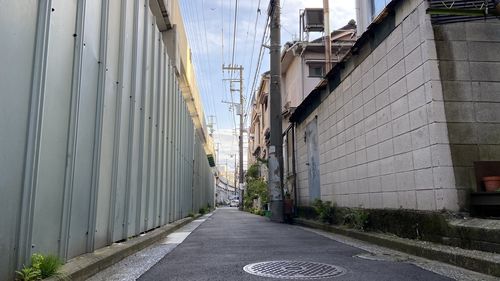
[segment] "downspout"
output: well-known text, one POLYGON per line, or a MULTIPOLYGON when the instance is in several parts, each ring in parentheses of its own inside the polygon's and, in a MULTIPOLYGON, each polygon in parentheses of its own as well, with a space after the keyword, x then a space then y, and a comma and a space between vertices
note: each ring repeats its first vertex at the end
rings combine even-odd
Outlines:
MULTIPOLYGON (((292 159, 292 170, 293 182, 292 182, 294 197, 294 212, 296 215, 297 204, 298 198, 297 200, 297 195, 298 195, 296 187, 297 187, 296 180, 295 159, 295 130, 294 123, 291 123, 281 136, 283 137, 287 136, 290 131, 291 133, 292 139, 287 138, 287 151, 286 160, 288 164, 288 144, 291 140, 292 147, 291 149, 292 159)), ((288 180, 289 176, 287 171, 286 179, 288 180)))
POLYGON ((304 73, 304 64, 305 62, 303 58, 303 55, 307 46, 302 46, 302 49, 300 54, 301 70, 301 78, 300 80, 301 82, 302 102, 305 98, 305 89, 304 82, 305 78, 304 73))
POLYGON ((295 211, 294 209, 294 214, 297 214, 298 205, 299 197, 298 199, 297 185, 296 166, 296 162, 295 164, 296 159, 295 154, 296 156, 295 145, 295 123, 291 123, 292 139, 292 170, 293 178, 294 198, 294 205, 295 211))

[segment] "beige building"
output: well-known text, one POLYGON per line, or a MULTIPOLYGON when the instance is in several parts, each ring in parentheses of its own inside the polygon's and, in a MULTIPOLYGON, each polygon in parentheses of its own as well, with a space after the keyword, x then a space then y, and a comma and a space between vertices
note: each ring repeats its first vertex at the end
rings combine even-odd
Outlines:
POLYGON ((248 162, 249 166, 257 162, 258 159, 267 159, 267 144, 269 136, 269 110, 268 106, 269 88, 270 79, 269 72, 267 72, 262 75, 259 87, 252 103, 251 120, 249 131, 249 137, 248 162))
POLYGON ((462 18, 430 16, 427 11, 432 2, 423 0, 358 1, 359 27, 363 34, 343 61, 328 74, 322 86, 313 90, 297 108, 291 117, 296 129, 296 156, 297 180, 300 205, 308 205, 315 198, 332 201, 339 206, 349 207, 428 210, 435 211, 445 209, 455 211, 469 209, 471 191, 483 191, 482 176, 498 175, 500 155, 500 54, 500 23, 493 17, 462 18))
MULTIPOLYGON (((285 194, 289 194, 291 198, 295 198, 295 187, 296 185, 294 161, 294 129, 292 125, 289 121, 291 115, 302 102, 315 88, 319 86, 325 74, 325 46, 324 42, 325 36, 308 42, 289 42, 285 44, 281 59, 282 83, 281 87, 282 101, 282 126, 284 137, 283 145, 284 163, 284 180, 285 194)), ((356 22, 352 20, 345 26, 336 30, 331 33, 332 50, 332 66, 340 62, 356 41, 356 22)))
MULTIPOLYGON (((309 42, 303 41, 287 42, 284 46, 281 58, 282 64, 282 99, 283 131, 285 132, 290 125, 288 119, 295 109, 304 99, 321 81, 325 74, 324 68, 325 62, 325 49, 323 37, 309 42)), ((267 159, 267 140, 269 136, 269 111, 268 107, 269 85, 269 71, 262 75, 261 82, 252 104, 251 122, 249 130, 250 137, 249 142, 249 165, 255 163, 258 158, 263 159, 267 159)), ((334 64, 341 60, 353 45, 356 39, 356 25, 353 19, 347 25, 331 33, 332 47, 332 63, 334 64)))
POLYGON ((202 141, 211 165, 214 165, 215 151, 214 145, 212 137, 208 133, 202 101, 199 90, 191 54, 191 48, 189 44, 181 12, 179 0, 166 1, 160 0, 150 1, 151 9, 156 19, 156 23, 160 32, 162 32, 162 38, 167 50, 167 52, 173 64, 176 75, 179 79, 179 86, 191 116, 195 125, 196 130, 202 141))

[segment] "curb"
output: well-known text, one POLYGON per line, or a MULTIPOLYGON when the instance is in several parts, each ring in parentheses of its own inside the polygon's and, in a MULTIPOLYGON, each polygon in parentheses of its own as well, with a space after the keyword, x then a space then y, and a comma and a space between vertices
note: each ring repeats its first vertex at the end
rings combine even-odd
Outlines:
MULTIPOLYGON (((155 243, 176 230, 202 216, 201 215, 197 215, 191 218, 185 218, 158 228, 149 232, 142 236, 135 237, 122 243, 115 243, 109 246, 97 250, 91 253, 81 255, 69 260, 62 266, 61 271, 64 277, 70 280, 75 281, 85 280, 95 274, 111 266, 125 258, 155 243)), ((43 280, 52 281, 61 280, 57 277, 51 277, 43 280)))
POLYGON ((376 233, 363 232, 351 229, 342 228, 337 226, 323 224, 318 222, 302 219, 294 218, 294 224, 311 228, 319 229, 364 241, 380 246, 389 248, 417 256, 446 263, 493 276, 500 277, 500 255, 492 253, 473 250, 466 250, 461 248, 453 247, 422 241, 408 239, 376 233))

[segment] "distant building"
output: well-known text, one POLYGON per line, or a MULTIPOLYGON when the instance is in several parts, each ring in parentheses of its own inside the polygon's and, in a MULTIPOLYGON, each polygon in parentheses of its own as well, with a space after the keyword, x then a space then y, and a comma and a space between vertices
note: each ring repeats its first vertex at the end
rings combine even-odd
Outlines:
POLYGON ((252 102, 252 107, 249 132, 250 137, 249 138, 248 160, 249 166, 255 163, 260 159, 267 159, 267 143, 269 139, 269 110, 268 106, 269 88, 270 79, 269 72, 267 72, 262 75, 259 87, 252 102))
POLYGON ((216 178, 216 203, 218 205, 228 205, 232 199, 236 196, 234 186, 231 185, 229 180, 226 178, 222 176, 216 178))

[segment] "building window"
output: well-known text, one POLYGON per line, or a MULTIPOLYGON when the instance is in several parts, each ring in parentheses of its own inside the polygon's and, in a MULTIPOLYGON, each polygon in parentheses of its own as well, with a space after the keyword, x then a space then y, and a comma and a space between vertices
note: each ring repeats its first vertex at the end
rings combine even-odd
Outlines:
POLYGON ((324 65, 320 64, 310 64, 309 67, 309 77, 323 77, 324 75, 324 65))
POLYGON ((372 20, 375 19, 386 6, 390 0, 371 0, 372 4, 372 20))

